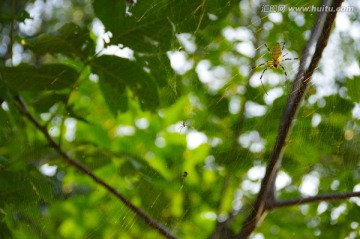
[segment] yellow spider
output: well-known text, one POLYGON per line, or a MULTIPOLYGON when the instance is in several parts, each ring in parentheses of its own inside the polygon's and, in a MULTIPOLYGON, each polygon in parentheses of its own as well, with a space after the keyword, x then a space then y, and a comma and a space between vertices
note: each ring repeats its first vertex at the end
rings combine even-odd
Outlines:
POLYGON ((266 70, 270 69, 268 68, 273 68, 278 69, 281 67, 284 72, 286 79, 287 80, 288 80, 287 73, 285 69, 281 64, 281 62, 291 60, 296 60, 299 58, 287 58, 283 59, 283 57, 287 55, 289 53, 282 55, 282 52, 285 46, 285 41, 282 47, 281 47, 280 43, 276 43, 272 51, 270 50, 266 44, 265 45, 267 49, 271 54, 272 61, 267 61, 261 64, 251 68, 254 69, 265 65, 266 68, 263 71, 260 78, 261 83, 264 89, 266 94, 267 94, 266 90, 263 84, 262 80, 261 80, 266 70))

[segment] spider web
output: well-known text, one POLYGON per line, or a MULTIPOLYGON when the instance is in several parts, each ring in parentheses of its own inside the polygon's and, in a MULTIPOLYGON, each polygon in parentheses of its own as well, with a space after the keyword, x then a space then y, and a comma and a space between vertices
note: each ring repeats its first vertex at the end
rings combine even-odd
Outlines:
MULTIPOLYGON (((260 12, 262 3, 258 1, 243 1, 219 21, 215 12, 205 12, 207 1, 194 2, 194 10, 183 16, 185 22, 197 21, 191 31, 177 32, 187 27, 174 24, 169 51, 159 54, 160 63, 165 67, 171 62, 172 69, 165 70, 167 79, 165 90, 160 93, 165 104, 154 112, 144 111, 139 107, 135 93, 129 91, 129 109, 113 118, 99 89, 99 75, 90 72, 68 99, 82 117, 67 117, 62 105, 55 105, 46 112, 38 115, 43 122, 47 122, 50 134, 61 142, 61 146, 96 174, 125 195, 136 205, 180 238, 210 238, 230 238, 239 231, 242 222, 250 211, 260 185, 277 133, 286 101, 298 68, 298 62, 283 62, 289 78, 287 83, 282 71, 267 70, 262 79, 268 94, 263 91, 260 80, 262 69, 251 71, 251 66, 270 59, 264 44, 272 46, 277 42, 287 42, 284 51, 290 57, 299 57, 316 19, 317 13, 292 12, 260 12), (216 237, 214 231, 217 223, 228 221, 221 237, 216 237), (201 26, 210 19, 211 24, 201 26)), ((283 164, 276 184, 278 188, 277 196, 284 199, 315 195, 320 192, 338 192, 359 190, 358 171, 360 155, 358 151, 360 110, 358 88, 359 66, 355 59, 359 58, 358 12, 338 13, 336 25, 317 69, 312 78, 312 84, 297 117, 283 157, 283 164)), ((0 165, 1 180, 5 183, 7 176, 1 169, 10 167, 19 173, 4 191, 0 207, 5 223, 9 225, 14 237, 29 238, 35 235, 40 238, 123 238, 158 238, 159 234, 140 219, 121 202, 86 176, 63 163, 58 155, 51 150, 35 128, 26 129, 27 138, 20 150, 9 145, 15 144, 20 134, 6 145, 11 156, 9 167, 7 156, 0 165), (24 170, 23 157, 34 173, 21 175, 24 170), (48 181, 42 182, 44 174, 48 181)), ((356 216, 360 203, 356 198, 338 203, 327 203, 282 209, 269 215, 252 238, 262 238, 274 235, 282 239, 294 234, 325 236, 328 222, 339 226, 338 232, 344 235, 359 234, 356 216), (292 226, 302 230, 287 229, 290 213, 292 226)), ((108 45, 112 34, 101 30, 104 25, 99 19, 92 19, 91 26, 97 38, 97 57, 106 54, 138 60, 137 50, 125 45, 108 45)), ((41 17, 59 18, 61 6, 66 6, 62 13, 67 12, 75 23, 82 11, 91 12, 92 5, 85 1, 78 5, 65 0, 61 5, 56 1, 36 1, 27 8, 31 15, 36 14, 35 7, 43 8, 41 17), (54 9, 50 14, 46 9, 50 4, 54 9)), ((128 17, 140 20, 155 17, 159 9, 166 9, 172 2, 162 1, 147 2, 127 3, 128 17), (141 4, 147 4, 148 8, 138 15, 141 4)), ((14 49, 14 65, 27 61, 28 51, 14 49)), ((310 2, 292 0, 285 5, 294 7, 313 6, 310 2)), ((11 104, 2 103, 2 112, 12 112, 11 104)), ((179 10, 188 8, 189 1, 179 1, 179 10)), ((77 65, 77 61, 61 58, 59 62, 77 65)), ((143 35, 135 35, 132 41, 143 42, 143 35)), ((359 7, 355 1, 346 1, 346 5, 359 7)), ((154 34, 150 27, 146 35, 154 34)), ((228 10, 223 6, 217 13, 228 10)), ((111 95, 115 102, 119 96, 111 95)), ((3 126, 10 132, 11 126, 3 126)), ((31 24, 22 27, 34 28, 31 24)))

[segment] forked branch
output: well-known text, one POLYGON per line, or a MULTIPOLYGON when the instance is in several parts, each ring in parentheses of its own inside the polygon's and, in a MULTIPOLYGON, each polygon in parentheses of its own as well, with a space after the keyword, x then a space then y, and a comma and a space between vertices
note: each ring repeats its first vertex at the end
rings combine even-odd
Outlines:
POLYGON ((98 184, 105 188, 106 190, 124 203, 128 208, 145 221, 145 223, 156 230, 165 237, 171 239, 177 239, 165 227, 156 221, 139 208, 132 204, 130 200, 128 199, 122 194, 103 180, 97 176, 90 170, 83 165, 61 148, 59 144, 50 136, 46 127, 42 126, 40 122, 30 113, 24 101, 20 97, 16 97, 16 105, 19 110, 45 137, 51 147, 55 149, 70 165, 76 168, 83 173, 87 175, 91 178, 98 184))
MULTIPOLYGON (((261 184, 261 187, 256 200, 253 206, 253 210, 243 224, 241 231, 237 236, 237 238, 248 238, 265 215, 265 214, 271 207, 269 206, 274 204, 275 200, 274 192, 275 188, 275 180, 279 169, 281 165, 282 154, 286 144, 286 140, 289 134, 301 102, 308 88, 312 74, 317 66, 330 35, 331 28, 335 19, 336 11, 331 12, 321 12, 318 17, 317 23, 314 27, 309 40, 303 51, 302 57, 300 63, 300 67, 287 102, 279 130, 276 142, 264 177, 261 184), (316 43, 315 53, 310 57, 310 48, 316 43), (306 62, 310 62, 309 66, 306 62)), ((343 0, 334 0, 331 6, 333 10, 341 6, 343 0)), ((329 1, 324 0, 323 6, 329 6, 329 1)))

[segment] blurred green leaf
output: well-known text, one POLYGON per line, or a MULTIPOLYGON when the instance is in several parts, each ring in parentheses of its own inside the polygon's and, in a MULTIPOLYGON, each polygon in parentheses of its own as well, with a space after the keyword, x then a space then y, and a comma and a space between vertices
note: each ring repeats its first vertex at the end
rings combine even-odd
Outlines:
POLYGON ((30 17, 29 13, 25 10, 27 1, 23 0, 22 0, 14 2, 15 1, 3 1, 0 5, 0 22, 4 23, 10 23, 14 20, 18 21, 19 22, 23 22, 26 20, 24 19, 29 19, 30 17))
POLYGON ((77 71, 70 67, 66 65, 60 64, 53 64, 43 65, 38 68, 25 64, 14 67, 8 67, 0 66, 0 72, 2 76, 2 79, 8 87, 14 90, 19 91, 33 91, 54 90, 58 90, 67 88, 71 88, 76 81, 79 75, 77 71))
POLYGON ((10 230, 7 226, 6 223, 3 222, 3 220, 0 220, 0 238, 6 239, 10 239, 13 238, 10 230))
MULTIPOLYGON (((7 112, 5 111, 0 107, 0 145, 2 145, 2 143, 7 141, 7 139, 11 133, 12 131, 12 129, 9 116, 7 112)), ((0 161, 2 160, 0 155, 0 161)))
POLYGON ((0 156, 0 171, 7 166, 8 166, 9 162, 10 161, 6 158, 2 156, 0 156))
POLYGON ((354 102, 350 101, 351 100, 346 99, 333 95, 334 96, 325 97, 326 105, 325 107, 319 108, 318 112, 321 113, 328 113, 329 111, 334 112, 332 113, 338 112, 342 114, 350 113, 354 106, 354 102))
POLYGON ((346 83, 347 93, 351 98, 353 100, 356 102, 360 102, 360 77, 354 77, 354 79, 347 79, 346 83))
POLYGON ((42 200, 49 201, 51 197, 51 184, 49 180, 38 172, 32 170, 28 172, 24 172, 2 171, 0 175, 0 207, 4 207, 4 205, 11 204, 23 208, 32 203, 38 203, 42 200))
POLYGON ((171 66, 170 61, 170 60, 166 54, 160 54, 156 55, 142 55, 138 57, 138 60, 143 62, 143 64, 147 66, 150 70, 150 72, 153 77, 156 81, 157 84, 161 87, 168 86, 166 85, 170 84, 171 77, 175 74, 171 66))
POLYGON ((112 114, 116 117, 116 116, 119 111, 124 112, 128 109, 128 101, 126 89, 126 85, 119 81, 113 80, 110 78, 100 78, 99 84, 105 100, 107 105, 109 108, 112 114))
MULTIPOLYGON (((154 110, 159 104, 159 96, 157 87, 152 78, 135 62, 122 58, 114 56, 102 56, 97 58, 91 63, 93 68, 94 72, 100 76, 100 81, 104 81, 102 90, 108 90, 102 92, 105 97, 105 99, 110 96, 105 94, 112 93, 120 93, 120 95, 110 95, 113 97, 118 97, 123 98, 124 94, 124 90, 123 86, 129 87, 139 100, 141 106, 145 109, 154 110), (118 87, 110 92, 109 93, 109 88, 103 86, 107 84, 113 87, 118 87)), ((110 102, 110 109, 124 109, 124 103, 118 103, 110 102)))
POLYGON ((74 147, 75 154, 77 158, 82 158, 84 163, 90 170, 94 170, 103 166, 105 166, 111 163, 111 154, 110 154, 104 150, 101 149, 92 145, 81 144, 75 148, 74 147))
POLYGON ((104 128, 98 125, 90 124, 85 123, 87 124, 81 123, 83 124, 78 124, 77 128, 82 133, 79 133, 76 137, 79 142, 84 142, 88 143, 91 142, 96 145, 100 147, 108 147, 111 141, 108 133, 104 128))
POLYGON ((181 1, 171 0, 168 5, 168 15, 171 20, 176 26, 176 31, 181 33, 184 32, 195 32, 204 28, 215 21, 211 20, 209 15, 211 15, 217 20, 221 19, 228 14, 229 10, 236 6, 238 2, 233 0, 229 0, 225 2, 221 0, 204 1, 202 0, 185 0, 181 1))
POLYGON ((58 30, 58 32, 51 34, 45 33, 38 36, 34 38, 31 38, 24 40, 24 45, 35 52, 40 55, 49 54, 61 53, 68 56, 72 57, 76 56, 82 59, 85 59, 89 57, 94 55, 95 51, 95 46, 94 42, 90 37, 90 33, 88 28, 82 28, 77 25, 73 23, 67 23, 58 30))
POLYGON ((54 92, 45 92, 45 93, 40 95, 33 100, 32 104, 36 111, 40 113, 41 112, 48 112, 49 108, 55 104, 59 102, 61 102, 66 103, 67 97, 67 95, 65 94, 61 94, 54 92))

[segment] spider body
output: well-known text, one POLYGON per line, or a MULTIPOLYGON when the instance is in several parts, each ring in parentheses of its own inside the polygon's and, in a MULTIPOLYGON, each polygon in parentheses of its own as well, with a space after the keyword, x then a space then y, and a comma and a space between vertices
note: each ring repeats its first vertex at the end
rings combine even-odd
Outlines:
MULTIPOLYGON (((274 47, 271 55, 272 57, 272 65, 273 67, 278 69, 280 65, 280 63, 282 60, 282 49, 279 43, 276 43, 275 47, 274 47)), ((269 67, 271 67, 270 65, 269 67)))
POLYGON ((272 51, 270 50, 266 44, 265 45, 267 49, 271 54, 272 61, 267 61, 263 63, 251 68, 254 69, 263 66, 265 66, 265 68, 262 73, 260 79, 262 85, 264 89, 266 94, 268 94, 267 93, 263 84, 261 80, 266 70, 267 70, 270 68, 278 69, 281 68, 284 72, 286 79, 287 80, 288 80, 287 73, 285 69, 281 64, 282 61, 295 60, 299 59, 297 58, 287 58, 283 59, 283 57, 287 55, 287 53, 283 55, 282 54, 283 50, 285 46, 285 42, 282 47, 281 47, 280 43, 276 43, 272 51))

